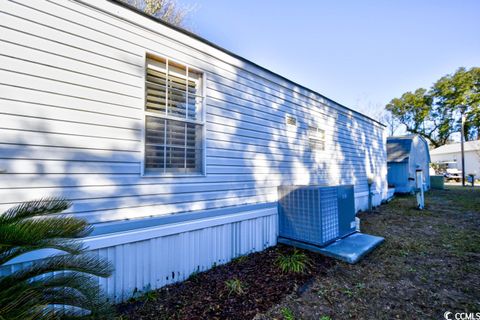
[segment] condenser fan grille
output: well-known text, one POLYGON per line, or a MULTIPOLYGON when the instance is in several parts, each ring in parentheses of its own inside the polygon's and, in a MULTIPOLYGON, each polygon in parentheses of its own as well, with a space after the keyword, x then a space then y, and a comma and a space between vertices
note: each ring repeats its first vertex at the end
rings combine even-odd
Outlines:
POLYGON ((278 188, 279 196, 279 235, 282 237, 313 244, 322 246, 337 239, 355 231, 355 226, 351 224, 355 217, 354 207, 353 186, 282 186, 278 188))

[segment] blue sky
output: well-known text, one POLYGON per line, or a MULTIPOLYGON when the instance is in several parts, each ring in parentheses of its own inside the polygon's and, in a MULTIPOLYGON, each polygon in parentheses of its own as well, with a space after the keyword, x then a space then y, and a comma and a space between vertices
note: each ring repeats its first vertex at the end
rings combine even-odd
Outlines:
POLYGON ((209 0, 179 0, 184 5, 196 4, 196 8, 189 18, 188 24, 194 32, 207 39, 256 63, 314 90, 347 106, 371 114, 402 93, 420 87, 428 87, 441 76, 453 72, 460 66, 471 67, 480 65, 480 1, 409 1, 362 1, 358 0, 326 1, 245 0, 241 1, 209 0))

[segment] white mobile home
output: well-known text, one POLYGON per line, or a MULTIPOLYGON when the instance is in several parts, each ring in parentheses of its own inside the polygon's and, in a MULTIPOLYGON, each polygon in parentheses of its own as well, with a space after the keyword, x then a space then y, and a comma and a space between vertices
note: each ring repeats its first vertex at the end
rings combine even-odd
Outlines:
POLYGON ((416 171, 421 170, 423 175, 423 184, 425 187, 425 191, 430 189, 430 176, 429 171, 430 157, 428 143, 424 138, 418 135, 407 135, 409 136, 387 137, 387 150, 388 182, 389 186, 394 187, 396 192, 401 193, 409 193, 416 187, 416 171))
MULTIPOLYGON (((95 225, 95 235, 85 241, 91 249, 110 259, 115 264, 115 274, 107 280, 100 280, 106 291, 118 301, 129 297, 134 289, 155 288, 187 277, 194 271, 207 269, 214 264, 224 263, 236 256, 275 245, 277 236, 277 186, 284 184, 354 184, 356 210, 366 208, 368 201, 367 176, 374 176, 374 204, 378 204, 387 194, 386 152, 384 126, 373 120, 185 31, 167 25, 114 1, 82 0, 0 1, 0 169, 6 172, 0 176, 0 210, 23 201, 46 196, 64 196, 75 203, 68 213, 87 219, 95 225)), ((30 255, 17 258, 15 268, 37 257, 30 255)))

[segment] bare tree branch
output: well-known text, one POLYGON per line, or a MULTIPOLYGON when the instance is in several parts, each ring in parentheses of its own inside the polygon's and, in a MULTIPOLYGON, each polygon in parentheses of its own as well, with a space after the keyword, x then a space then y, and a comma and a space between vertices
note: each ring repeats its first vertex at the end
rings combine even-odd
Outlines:
POLYGON ((195 5, 191 6, 183 6, 179 4, 177 0, 121 0, 121 1, 134 7, 148 14, 161 20, 176 26, 188 29, 186 22, 188 15, 192 13, 195 9, 195 5))

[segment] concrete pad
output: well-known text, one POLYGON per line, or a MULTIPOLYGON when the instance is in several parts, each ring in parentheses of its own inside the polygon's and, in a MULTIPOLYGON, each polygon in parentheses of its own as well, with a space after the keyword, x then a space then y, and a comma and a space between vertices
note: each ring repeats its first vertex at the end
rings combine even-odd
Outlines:
POLYGON ((382 243, 384 242, 384 238, 376 236, 360 233, 354 233, 346 237, 338 240, 324 247, 320 247, 301 242, 283 238, 279 238, 278 242, 313 251, 321 253, 327 256, 341 260, 351 264, 354 264, 361 260, 364 256, 373 250, 382 243))

